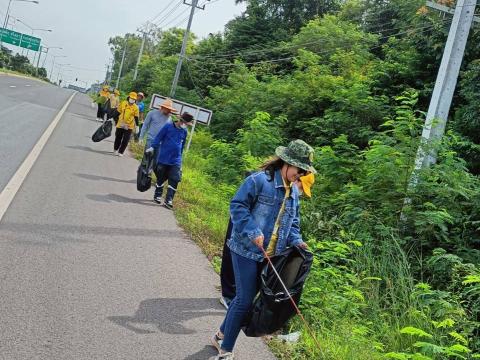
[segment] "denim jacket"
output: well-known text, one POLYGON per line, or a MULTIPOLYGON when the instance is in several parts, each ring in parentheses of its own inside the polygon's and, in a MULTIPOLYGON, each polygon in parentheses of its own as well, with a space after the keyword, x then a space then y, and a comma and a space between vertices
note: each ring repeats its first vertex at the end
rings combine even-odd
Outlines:
MULTIPOLYGON (((252 241, 260 235, 264 235, 264 249, 268 248, 276 220, 285 196, 285 189, 280 170, 276 170, 272 182, 269 175, 263 171, 255 173, 248 177, 241 186, 232 200, 230 206, 230 213, 233 226, 232 235, 228 242, 229 249, 237 254, 259 262, 263 261, 263 255, 261 251, 252 241)), ((301 244, 303 241, 300 233, 299 204, 299 193, 297 187, 293 186, 290 196, 286 199, 285 211, 281 219, 275 253, 279 253, 288 247, 301 244)))

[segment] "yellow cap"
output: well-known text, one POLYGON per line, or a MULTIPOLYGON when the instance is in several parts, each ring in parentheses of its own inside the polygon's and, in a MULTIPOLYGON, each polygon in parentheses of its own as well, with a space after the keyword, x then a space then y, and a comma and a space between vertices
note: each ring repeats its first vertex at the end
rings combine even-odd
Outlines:
POLYGON ((137 93, 135 92, 130 92, 129 94, 129 98, 135 100, 137 100, 137 93))
POLYGON ((310 198, 311 196, 311 189, 315 181, 315 178, 313 173, 310 173, 306 175, 299 178, 302 184, 303 191, 306 196, 310 198))

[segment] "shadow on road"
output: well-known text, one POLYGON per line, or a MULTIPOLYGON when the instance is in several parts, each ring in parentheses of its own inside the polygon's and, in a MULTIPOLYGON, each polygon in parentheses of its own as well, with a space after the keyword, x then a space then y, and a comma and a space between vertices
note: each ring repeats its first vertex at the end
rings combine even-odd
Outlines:
POLYGON ((77 145, 78 146, 65 146, 68 148, 76 150, 80 150, 90 152, 97 153, 105 155, 113 156, 113 153, 109 151, 105 151, 95 150, 91 148, 90 147, 77 145))
POLYGON ((95 175, 79 173, 75 173, 74 175, 84 179, 93 180, 106 181, 124 183, 136 184, 136 179, 131 180, 115 179, 117 178, 106 177, 95 175))
POLYGON ((100 122, 94 118, 93 118, 90 116, 82 114, 74 113, 70 112, 69 114, 75 117, 80 118, 83 120, 89 120, 87 121, 97 122, 99 125, 100 127, 100 122))
POLYGON ((205 346, 203 349, 196 353, 186 357, 182 360, 204 360, 211 359, 218 354, 217 350, 211 346, 205 346))
POLYGON ((18 242, 27 245, 42 245, 64 242, 68 241, 73 242, 92 242, 91 240, 87 240, 75 238, 75 236, 89 237, 96 236, 117 236, 126 237, 130 236, 150 238, 163 238, 178 237, 179 233, 175 230, 161 229, 163 230, 140 228, 120 227, 85 226, 81 225, 45 224, 11 223, 7 222, 0 225, 0 238, 4 237, 8 239, 10 237, 15 238, 4 232, 10 232, 16 235, 21 234, 33 235, 36 241, 30 241, 23 239, 13 242, 18 242))
POLYGON ((91 200, 98 202, 110 203, 113 202, 124 203, 135 204, 157 207, 162 208, 159 205, 154 203, 153 200, 141 199, 134 199, 123 196, 122 195, 114 194, 98 195, 100 194, 87 194, 86 197, 91 200))
POLYGON ((210 316, 214 316, 223 317, 225 314, 218 302, 217 298, 161 298, 157 299, 149 299, 141 302, 138 309, 133 316, 112 316, 107 318, 114 323, 140 335, 156 333, 157 332, 152 330, 152 325, 157 328, 159 332, 182 335, 187 335, 196 333, 196 331, 183 325, 183 323, 192 319, 210 316))

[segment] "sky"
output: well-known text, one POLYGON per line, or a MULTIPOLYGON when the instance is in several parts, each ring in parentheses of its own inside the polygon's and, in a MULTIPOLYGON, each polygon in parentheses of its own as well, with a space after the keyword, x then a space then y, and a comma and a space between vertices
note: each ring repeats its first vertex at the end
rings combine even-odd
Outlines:
MULTIPOLYGON (((42 44, 51 47, 45 65, 49 76, 52 68, 53 56, 57 56, 54 63, 65 65, 55 66, 53 73, 55 81, 59 72, 64 81, 74 82, 77 76, 80 80, 76 85, 84 87, 84 82, 89 84, 105 78, 106 66, 112 57, 108 44, 109 38, 127 33, 133 33, 143 24, 149 21, 157 22, 160 28, 166 29, 173 26, 186 27, 190 8, 180 0, 38 0, 39 4, 30 3, 25 0, 12 0, 10 11, 11 16, 8 28, 22 33, 31 34, 31 28, 52 30, 52 32, 37 30, 33 35, 42 38, 42 44), (62 49, 53 49, 53 47, 62 47, 62 49), (22 20, 16 22, 13 18, 22 20)), ((205 10, 196 11, 191 30, 201 39, 211 33, 222 31, 226 23, 243 12, 246 5, 235 5, 235 0, 199 0, 199 4, 205 4, 205 10)), ((3 23, 9 0, 0 0, 0 16, 3 23)), ((7 45, 16 52, 22 53, 22 48, 7 45)), ((42 55, 41 66, 46 56, 42 55)), ((28 56, 32 59, 33 51, 28 56)))

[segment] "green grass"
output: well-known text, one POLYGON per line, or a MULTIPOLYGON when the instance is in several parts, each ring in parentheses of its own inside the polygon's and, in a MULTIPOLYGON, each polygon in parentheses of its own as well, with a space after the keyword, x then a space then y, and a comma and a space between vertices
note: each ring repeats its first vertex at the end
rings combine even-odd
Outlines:
POLYGON ((39 81, 43 82, 47 82, 45 79, 39 78, 29 74, 23 73, 16 71, 11 70, 3 68, 0 68, 0 74, 5 74, 14 75, 39 81))

